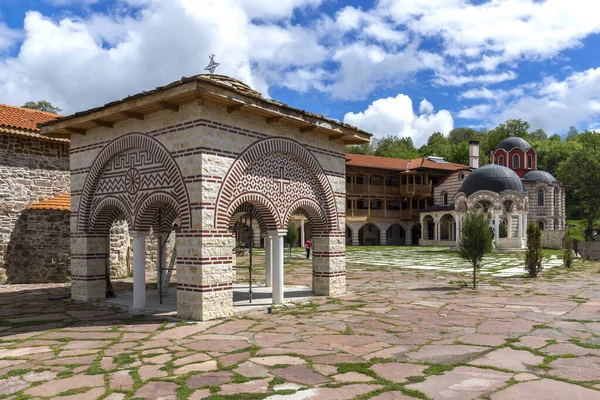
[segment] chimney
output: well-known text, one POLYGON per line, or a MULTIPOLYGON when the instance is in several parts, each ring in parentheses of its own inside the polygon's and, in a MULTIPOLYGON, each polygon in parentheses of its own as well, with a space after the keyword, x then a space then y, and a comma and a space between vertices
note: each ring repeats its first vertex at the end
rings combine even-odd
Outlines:
POLYGON ((474 140, 470 140, 469 143, 469 164, 470 168, 475 169, 479 168, 479 141, 474 140))

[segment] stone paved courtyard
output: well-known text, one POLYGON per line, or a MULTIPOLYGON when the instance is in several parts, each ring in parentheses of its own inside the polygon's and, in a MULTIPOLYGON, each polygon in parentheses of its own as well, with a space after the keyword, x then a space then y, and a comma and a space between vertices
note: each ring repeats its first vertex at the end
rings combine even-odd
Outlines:
MULTIPOLYGON (((315 298, 303 304, 280 308, 268 315, 265 309, 252 310, 235 319, 196 323, 135 314, 109 304, 84 304, 62 299, 48 300, 69 294, 68 285, 21 285, 0 287, 0 398, 19 399, 236 399, 471 399, 506 400, 512 399, 575 400, 600 399, 600 265, 587 263, 568 272, 559 267, 546 270, 539 279, 483 275, 477 292, 454 283, 469 276, 442 269, 403 269, 373 259, 372 265, 357 263, 348 264, 348 294, 338 298, 315 298)), ((299 257, 286 266, 286 284, 307 284, 310 279, 310 265, 299 257)), ((412 249, 407 256, 427 260, 420 249, 412 249)), ((118 292, 129 288, 129 280, 114 283, 118 292)), ((453 262, 453 255, 439 253, 440 262, 453 262)), ((349 261, 356 257, 350 249, 349 261)))

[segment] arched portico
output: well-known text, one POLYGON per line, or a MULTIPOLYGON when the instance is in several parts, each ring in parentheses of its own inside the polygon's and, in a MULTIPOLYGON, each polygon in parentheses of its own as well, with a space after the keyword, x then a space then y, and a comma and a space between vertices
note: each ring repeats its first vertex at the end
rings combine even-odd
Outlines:
MULTIPOLYGON (((233 312, 233 249, 235 240, 232 227, 245 213, 252 212, 261 230, 255 239, 263 233, 272 241, 273 272, 283 276, 282 243, 287 223, 294 212, 299 211, 309 220, 313 231, 313 289, 318 296, 345 292, 345 242, 344 238, 345 194, 345 145, 368 143, 370 134, 350 126, 312 113, 303 112, 267 98, 240 81, 224 76, 210 74, 184 78, 170 84, 70 116, 57 119, 43 128, 44 134, 70 138, 72 259, 73 298, 88 301, 104 298, 107 224, 117 216, 126 220, 134 241, 134 265, 146 256, 140 243, 151 230, 161 235, 176 222, 177 311, 180 317, 204 320, 230 316, 233 312)), ((134 280, 143 279, 143 275, 134 273, 134 280)))
MULTIPOLYGON (((272 272, 273 300, 275 304, 284 302, 283 283, 283 239, 293 215, 300 213, 307 218, 311 228, 313 248, 313 289, 316 295, 331 295, 341 293, 345 290, 345 233, 339 223, 333 190, 323 170, 312 154, 303 146, 293 140, 282 138, 269 138, 255 143, 243 152, 233 163, 226 174, 217 197, 212 234, 226 238, 231 236, 231 219, 245 203, 251 205, 261 223, 261 231, 265 237, 266 261, 267 268, 272 272)), ((220 249, 217 253, 226 255, 232 243, 222 241, 223 246, 214 246, 220 249)))
MULTIPOLYGON (((75 221, 76 231, 72 233, 72 298, 79 300, 95 300, 104 298, 107 290, 105 283, 108 274, 109 234, 112 223, 117 219, 125 220, 129 228, 129 233, 133 240, 133 269, 134 283, 133 308, 144 308, 146 304, 145 285, 146 238, 152 229, 160 248, 177 219, 178 226, 190 227, 192 223, 188 195, 181 172, 167 149, 153 137, 139 133, 132 133, 120 137, 108 143, 92 162, 81 192, 80 200, 72 217, 75 221)), ((167 253, 161 252, 163 264, 167 253)))

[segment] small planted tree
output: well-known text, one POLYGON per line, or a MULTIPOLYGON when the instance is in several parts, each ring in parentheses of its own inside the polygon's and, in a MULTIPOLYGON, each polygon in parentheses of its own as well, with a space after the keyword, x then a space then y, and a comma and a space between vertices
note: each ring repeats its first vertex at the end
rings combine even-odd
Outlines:
POLYGON ((481 267, 481 261, 484 255, 492 251, 492 235, 488 223, 487 216, 480 211, 472 211, 467 214, 462 223, 461 236, 459 243, 459 253, 462 258, 470 262, 473 268, 473 288, 476 289, 477 281, 477 272, 481 267))
POLYGON ((542 234, 540 227, 534 224, 530 224, 527 228, 527 245, 525 261, 525 268, 530 278, 536 278, 539 273, 542 269, 542 262, 541 239, 542 234))
POLYGON ((566 268, 570 268, 573 264, 575 255, 574 256, 573 247, 574 247, 573 238, 570 229, 566 229, 564 237, 563 250, 563 264, 566 268))

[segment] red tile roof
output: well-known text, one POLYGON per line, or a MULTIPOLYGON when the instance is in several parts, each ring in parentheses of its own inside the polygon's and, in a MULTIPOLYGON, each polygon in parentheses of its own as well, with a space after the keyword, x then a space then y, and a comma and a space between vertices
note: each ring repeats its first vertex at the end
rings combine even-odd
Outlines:
POLYGON ((62 116, 61 115, 8 105, 4 104, 0 104, 0 133, 19 136, 23 136, 43 140, 47 140, 65 142, 69 140, 61 139, 54 139, 40 135, 40 131, 36 124, 52 121, 62 116))
POLYGON ((38 123, 42 123, 57 119, 62 116, 56 114, 3 104, 0 104, 0 125, 8 127, 16 128, 35 132, 39 132, 38 123))
POLYGON ((27 209, 32 210, 49 210, 70 211, 70 203, 71 193, 65 193, 29 206, 27 209))
POLYGON ((453 171, 464 169, 468 169, 468 167, 464 165, 446 162, 440 162, 428 157, 424 157, 410 160, 365 155, 351 154, 346 154, 347 166, 351 166, 373 168, 393 170, 404 171, 412 171, 420 168, 453 171))
POLYGON ((351 154, 346 154, 347 164, 349 166, 376 168, 385 169, 405 171, 408 164, 408 160, 399 159, 393 158, 381 157, 365 155, 351 154))

